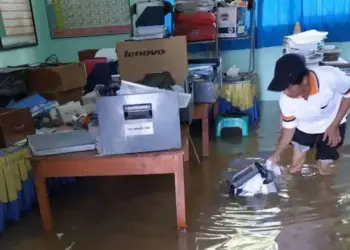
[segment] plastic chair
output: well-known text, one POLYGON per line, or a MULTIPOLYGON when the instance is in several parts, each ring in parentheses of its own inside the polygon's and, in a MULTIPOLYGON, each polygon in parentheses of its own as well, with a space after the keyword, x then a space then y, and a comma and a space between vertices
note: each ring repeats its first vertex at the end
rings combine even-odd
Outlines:
POLYGON ((249 116, 246 114, 228 114, 224 115, 219 115, 216 120, 216 137, 220 137, 221 136, 221 132, 223 128, 240 128, 243 136, 248 136, 249 132, 249 116))

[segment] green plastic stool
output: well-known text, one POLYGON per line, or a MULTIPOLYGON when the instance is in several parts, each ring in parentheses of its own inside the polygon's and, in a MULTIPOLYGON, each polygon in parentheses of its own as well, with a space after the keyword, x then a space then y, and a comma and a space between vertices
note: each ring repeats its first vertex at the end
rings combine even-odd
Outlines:
POLYGON ((216 137, 220 137, 221 136, 221 132, 223 128, 233 128, 237 127, 241 129, 243 137, 244 136, 248 136, 249 130, 249 119, 248 115, 236 115, 238 116, 232 115, 233 116, 227 115, 219 115, 216 120, 216 137))

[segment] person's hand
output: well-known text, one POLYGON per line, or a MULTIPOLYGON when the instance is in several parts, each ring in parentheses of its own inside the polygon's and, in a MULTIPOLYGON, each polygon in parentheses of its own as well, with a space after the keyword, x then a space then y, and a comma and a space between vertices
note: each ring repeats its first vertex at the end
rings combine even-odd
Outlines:
POLYGON ((277 164, 280 160, 280 155, 279 154, 275 152, 275 153, 272 154, 269 158, 269 159, 272 163, 277 164))
POLYGON ((328 145, 331 147, 335 147, 341 142, 341 138, 339 128, 339 126, 331 124, 326 130, 324 133, 322 140, 325 141, 328 139, 328 145))

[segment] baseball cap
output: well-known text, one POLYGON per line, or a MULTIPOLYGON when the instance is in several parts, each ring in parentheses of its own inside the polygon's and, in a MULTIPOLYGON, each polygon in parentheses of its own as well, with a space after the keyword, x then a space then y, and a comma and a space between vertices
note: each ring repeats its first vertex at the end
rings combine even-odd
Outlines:
POLYGON ((274 75, 273 79, 268 87, 269 91, 279 92, 283 91, 288 88, 289 84, 295 84, 304 73, 308 70, 306 66, 305 59, 303 56, 296 54, 286 54, 277 60, 275 67, 274 75))

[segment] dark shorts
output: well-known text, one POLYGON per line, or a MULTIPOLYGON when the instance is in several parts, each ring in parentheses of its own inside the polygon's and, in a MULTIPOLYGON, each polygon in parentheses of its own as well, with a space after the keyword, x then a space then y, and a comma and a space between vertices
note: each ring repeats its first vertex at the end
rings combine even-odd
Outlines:
POLYGON ((323 139, 323 133, 321 134, 309 134, 301 131, 297 129, 296 130, 294 135, 292 141, 297 143, 301 145, 310 147, 310 149, 314 147, 315 145, 316 151, 316 160, 336 160, 339 158, 339 154, 337 150, 342 144, 343 144, 345 135, 346 127, 346 123, 344 123, 340 125, 339 130, 340 130, 341 142, 335 147, 331 147, 327 145, 328 141, 328 137, 325 141, 321 140, 323 139))

